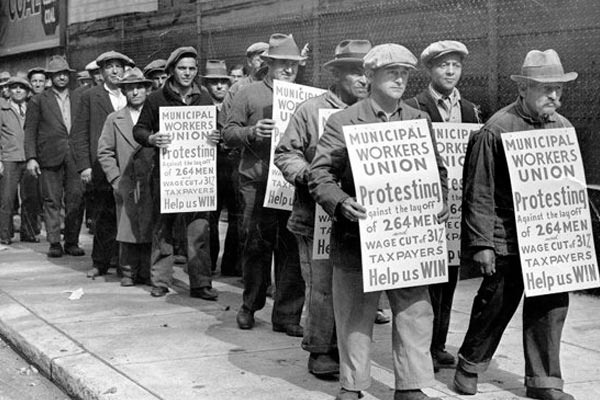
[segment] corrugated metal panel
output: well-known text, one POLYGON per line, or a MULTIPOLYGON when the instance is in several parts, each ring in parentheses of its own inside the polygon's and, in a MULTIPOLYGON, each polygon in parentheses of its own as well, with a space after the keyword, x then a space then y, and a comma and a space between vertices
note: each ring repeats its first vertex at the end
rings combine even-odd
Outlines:
POLYGON ((121 0, 73 0, 69 2, 68 11, 68 23, 71 24, 82 22, 91 21, 106 17, 137 12, 148 12, 157 11, 158 7, 158 0, 129 0, 125 1, 121 0))

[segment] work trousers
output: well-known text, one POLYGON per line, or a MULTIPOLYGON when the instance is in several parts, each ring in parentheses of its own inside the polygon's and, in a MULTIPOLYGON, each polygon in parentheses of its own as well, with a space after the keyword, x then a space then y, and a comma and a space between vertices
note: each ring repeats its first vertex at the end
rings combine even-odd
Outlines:
MULTIPOLYGON (((480 373, 486 370, 498 346, 504 331, 519 305, 523 292, 523 280, 519 256, 496 256, 496 271, 494 275, 484 277, 474 301, 468 329, 459 353, 459 367, 470 373, 480 373)), ((525 385, 529 387, 562 389, 563 385, 560 366, 560 344, 562 332, 568 309, 569 299, 568 293, 552 294, 525 298, 523 309, 523 344, 525 356, 525 385)))
POLYGON ((37 177, 33 176, 25 169, 24 175, 21 181, 20 189, 21 205, 21 229, 20 236, 21 240, 26 239, 33 239, 41 230, 41 222, 40 217, 43 212, 40 182, 37 177))
MULTIPOLYGON (((333 258, 333 302, 340 360, 340 383, 343 388, 356 391, 367 389, 370 385, 370 357, 373 328, 381 292, 363 292, 362 270, 348 269, 338 263, 333 258)), ((433 364, 429 350, 431 342, 433 315, 427 286, 386 290, 392 313, 392 355, 395 379, 395 390, 413 390, 431 386, 434 380, 433 364)))
POLYGON ((150 279, 150 267, 152 243, 137 243, 119 242, 119 263, 124 277, 129 278, 136 282, 147 283, 150 279))
POLYGON ((58 166, 42 168, 40 177, 41 181, 41 189, 43 201, 43 211, 48 243, 59 243, 61 232, 61 212, 64 197, 65 212, 64 223, 64 238, 65 244, 78 244, 82 221, 84 208, 83 201, 83 187, 80 176, 77 172, 72 154, 69 153, 65 158, 64 162, 58 166))
POLYGON ((105 190, 94 190, 93 194, 94 202, 93 210, 95 214, 93 218, 95 225, 92 254, 91 256, 94 267, 98 268, 101 273, 105 273, 109 268, 118 264, 119 246, 116 240, 117 230, 117 225, 116 208, 113 190, 109 185, 105 190))
POLYGON ((332 267, 329 260, 313 260, 313 237, 295 234, 297 240, 302 274, 305 284, 306 319, 304 325, 304 334, 302 342, 302 348, 310 353, 321 354, 337 353, 337 346, 332 291, 332 267))
POLYGON ((445 350, 445 346, 449 327, 453 299, 458 280, 459 267, 455 266, 449 266, 448 271, 448 282, 431 285, 429 287, 431 302, 434 314, 433 331, 431 347, 432 352, 445 350))
MULTIPOLYGON (((4 167, 3 175, 0 175, 0 239, 10 241, 13 235, 13 214, 15 214, 15 203, 18 197, 19 185, 21 188, 21 193, 25 192, 23 183, 26 178, 26 162, 21 162, 1 161, 4 167)), ((30 238, 35 238, 35 232, 30 221, 27 220, 27 214, 23 212, 23 208, 21 208, 21 239, 30 238)))
MULTIPOLYGON (((208 213, 183 213, 179 215, 186 227, 187 265, 190 289, 195 289, 212 286, 210 250, 210 234, 208 213)), ((173 225, 178 214, 161 214, 153 230, 152 254, 151 259, 151 278, 153 286, 168 288, 171 284, 173 272, 173 250, 172 241, 173 225)))
POLYGON ((239 186, 244 205, 241 237, 242 241, 241 263, 244 282, 243 301, 242 308, 250 312, 254 312, 263 308, 266 300, 266 293, 270 280, 271 263, 273 252, 275 257, 275 279, 276 291, 274 297, 274 305, 272 315, 272 323, 279 325, 299 324, 301 317, 304 300, 304 282, 301 274, 297 244, 293 235, 285 228, 290 212, 263 207, 265 195, 265 183, 246 183, 239 186))

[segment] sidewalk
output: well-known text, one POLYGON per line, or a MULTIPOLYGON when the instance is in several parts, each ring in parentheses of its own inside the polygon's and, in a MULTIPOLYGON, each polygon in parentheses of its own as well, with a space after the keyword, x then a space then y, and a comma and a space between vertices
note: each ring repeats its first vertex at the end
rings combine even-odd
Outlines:
MULTIPOLYGON (((338 382, 315 379, 306 369, 308 354, 300 348, 300 339, 273 332, 270 323, 271 302, 257 315, 257 326, 249 331, 238 330, 234 317, 241 302, 241 286, 238 278, 215 278, 214 286, 220 293, 218 303, 189 298, 187 290, 187 276, 176 268, 176 289, 164 298, 151 298, 148 286, 122 287, 114 274, 92 280, 84 276, 90 265, 91 237, 84 236, 85 257, 46 258, 47 243, 25 245, 18 242, 0 251, 0 332, 54 381, 80 399, 167 400, 205 399, 226 400, 318 400, 333 399, 339 388, 338 382), (79 300, 68 300, 68 292, 83 288, 84 294, 79 300)), ((579 400, 600 400, 600 299, 576 294, 571 296, 571 305, 563 337, 562 360, 566 389, 579 400)), ((436 385, 425 392, 447 399, 508 400, 524 398, 520 316, 516 316, 509 327, 489 371, 480 378, 479 394, 472 396, 457 396, 451 386, 454 371, 446 368, 436 375, 436 385)), ((374 327, 372 385, 363 399, 392 400, 394 380, 390 354, 391 328, 390 324, 374 327)), ((480 280, 473 279, 460 282, 455 301, 449 338, 449 350, 455 354, 466 330, 471 304, 480 280)))

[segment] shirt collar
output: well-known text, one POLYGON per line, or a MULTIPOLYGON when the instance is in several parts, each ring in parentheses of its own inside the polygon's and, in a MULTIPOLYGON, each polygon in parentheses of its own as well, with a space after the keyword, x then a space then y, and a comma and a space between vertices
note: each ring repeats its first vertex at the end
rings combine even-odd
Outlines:
POLYGON ((449 99, 452 105, 458 103, 461 99, 460 93, 456 87, 454 88, 453 89, 449 96, 445 96, 434 89, 432 85, 430 84, 428 88, 430 95, 432 96, 436 103, 437 103, 441 100, 443 101, 447 99, 449 99))
POLYGON ((397 113, 400 114, 400 113, 402 109, 402 101, 400 100, 399 99, 397 107, 395 111, 389 114, 385 112, 381 106, 371 97, 369 97, 369 101, 371 105, 373 111, 376 116, 379 117, 384 116, 387 122, 388 121, 389 121, 391 116, 392 116, 397 113))
POLYGON ((119 90, 121 89, 118 88, 114 90, 109 89, 105 82, 103 85, 103 86, 106 91, 110 94, 115 95, 113 96, 120 97, 125 95, 119 90))
POLYGON ((51 89, 55 96, 59 97, 60 98, 64 98, 62 99, 69 97, 69 90, 65 90, 61 92, 57 90, 53 87, 51 89))
POLYGON ((532 116, 526 111, 525 105, 521 96, 519 96, 515 109, 516 113, 522 118, 528 122, 532 124, 544 123, 555 122, 558 120, 556 114, 548 115, 541 119, 537 116, 532 116))

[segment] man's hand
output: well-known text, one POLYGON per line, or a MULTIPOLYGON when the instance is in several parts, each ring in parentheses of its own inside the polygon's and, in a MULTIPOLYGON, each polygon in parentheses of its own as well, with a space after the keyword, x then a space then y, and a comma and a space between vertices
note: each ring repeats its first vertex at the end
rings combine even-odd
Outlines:
POLYGON ((208 142, 214 144, 219 144, 221 140, 221 135, 219 130, 212 130, 207 136, 208 142))
POLYGON ((366 219, 367 217, 366 212, 366 208, 356 202, 353 198, 349 197, 343 201, 340 205, 340 211, 343 216, 350 221, 355 222, 359 219, 366 219))
POLYGON ((473 261, 475 266, 479 268, 482 275, 485 276, 489 276, 493 275, 496 271, 495 264, 495 253, 493 249, 483 249, 476 252, 473 256, 473 261))
POLYGON ((41 175, 41 171, 40 167, 38 163, 35 159, 31 159, 26 163, 26 168, 29 174, 37 178, 41 175))
POLYGON ((275 128, 275 121, 271 119, 263 119, 258 121, 254 129, 254 131, 257 137, 262 138, 270 138, 275 128))
POLYGON ((158 132, 156 132, 148 137, 148 142, 153 146, 161 148, 167 148, 171 142, 171 138, 169 134, 158 132))
POLYGON ((81 179, 84 184, 87 184, 91 182, 92 178, 92 170, 91 168, 87 168, 80 173, 81 179))
POLYGON ((446 203, 444 203, 443 206, 442 210, 437 214, 437 222, 441 224, 445 224, 449 218, 449 209, 446 203))

